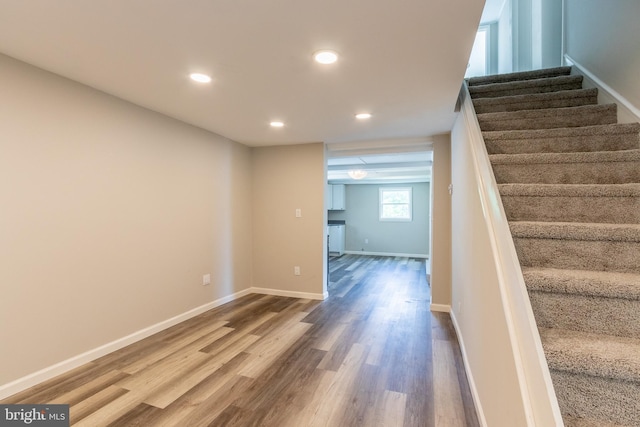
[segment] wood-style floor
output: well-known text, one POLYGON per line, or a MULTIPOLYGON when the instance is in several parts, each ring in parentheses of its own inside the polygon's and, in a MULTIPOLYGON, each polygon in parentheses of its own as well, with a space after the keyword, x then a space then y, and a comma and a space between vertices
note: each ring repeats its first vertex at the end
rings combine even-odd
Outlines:
POLYGON ((292 426, 478 426, 458 346, 449 317, 429 311, 430 292, 425 275, 424 260, 346 255, 331 260, 330 297, 323 302, 253 294, 219 307, 9 398, 1 403, 70 403, 71 424, 79 426, 292 426))

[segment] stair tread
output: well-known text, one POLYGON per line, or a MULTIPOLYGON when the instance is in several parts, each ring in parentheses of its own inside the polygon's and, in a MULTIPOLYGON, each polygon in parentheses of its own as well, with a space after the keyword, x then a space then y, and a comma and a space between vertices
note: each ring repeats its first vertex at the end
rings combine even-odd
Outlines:
POLYGON ((545 292, 573 294, 580 294, 589 296, 609 298, 619 298, 633 300, 640 300, 640 274, 616 272, 548 268, 543 267, 522 267, 525 282, 529 290, 545 292))
POLYGON ((569 75, 572 67, 565 66, 563 67, 557 67, 538 70, 517 72, 504 74, 499 74, 475 77, 468 78, 468 85, 471 86, 483 85, 489 83, 503 82, 512 81, 544 78, 554 76, 565 75, 569 75))
POLYGON ((535 119, 554 118, 563 115, 573 116, 583 114, 586 112, 596 112, 600 114, 608 112, 615 112, 618 107, 614 104, 597 104, 593 105, 586 105, 570 107, 551 108, 522 110, 516 111, 494 112, 477 114, 479 122, 488 121, 535 119))
POLYGON ((508 183, 497 185, 501 196, 562 197, 640 197, 640 183, 610 184, 550 184, 528 183, 508 183))
POLYGON ((540 328, 540 335, 550 369, 580 374, 632 382, 640 382, 640 339, 598 334, 554 328, 540 328))
POLYGON ((517 104, 527 102, 536 102, 549 100, 572 99, 578 97, 592 97, 597 96, 597 89, 578 89, 574 90, 564 90, 555 92, 539 93, 535 94, 513 95, 500 97, 482 98, 477 98, 472 101, 475 107, 481 106, 494 105, 517 104))
POLYGON ((521 139, 526 140, 530 139, 557 138, 580 136, 604 135, 608 134, 612 135, 627 134, 638 134, 640 131, 640 123, 617 123, 615 124, 610 124, 590 126, 557 128, 547 129, 515 130, 489 131, 482 132, 483 136, 485 140, 514 140, 521 139))
POLYGON ((556 89, 546 91, 553 91, 572 89, 577 89, 581 88, 583 77, 578 75, 564 75, 561 76, 523 80, 519 80, 498 82, 479 85, 471 85, 468 87, 471 97, 475 99, 485 97, 501 96, 495 93, 506 92, 515 90, 530 89, 538 90, 541 92, 546 92, 539 88, 548 88, 568 86, 568 88, 556 89))
POLYGON ((614 162, 623 162, 640 161, 640 149, 633 149, 631 150, 603 151, 575 152, 530 153, 502 154, 490 154, 489 158, 492 164, 518 164, 559 163, 591 163, 614 162))
POLYGON ((557 222, 521 221, 512 221, 509 224, 513 238, 528 238, 597 241, 640 242, 640 224, 621 224, 599 223, 557 222))
POLYGON ((585 418, 574 417, 565 415, 564 420, 565 427, 634 427, 629 425, 616 424, 600 420, 585 418))

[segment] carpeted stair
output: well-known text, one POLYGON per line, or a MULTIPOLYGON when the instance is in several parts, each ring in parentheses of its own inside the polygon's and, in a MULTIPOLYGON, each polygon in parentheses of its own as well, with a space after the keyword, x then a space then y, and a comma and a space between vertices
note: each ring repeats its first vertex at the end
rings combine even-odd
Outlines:
POLYGON ((551 69, 469 79, 468 84, 512 233, 565 424, 570 427, 605 427, 640 426, 640 124, 616 124, 616 105, 597 105, 597 92, 593 89, 582 89, 582 77, 571 75, 569 66, 551 69))

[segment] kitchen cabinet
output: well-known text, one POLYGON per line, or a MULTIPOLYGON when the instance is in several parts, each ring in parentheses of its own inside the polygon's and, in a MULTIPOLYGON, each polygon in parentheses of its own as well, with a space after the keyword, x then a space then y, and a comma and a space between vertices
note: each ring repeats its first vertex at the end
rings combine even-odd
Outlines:
POLYGON ((342 255, 345 250, 345 225, 328 225, 329 245, 329 253, 332 255, 342 255))
POLYGON ((345 210, 345 185, 341 184, 336 184, 332 185, 328 185, 326 196, 327 208, 329 210, 345 210))

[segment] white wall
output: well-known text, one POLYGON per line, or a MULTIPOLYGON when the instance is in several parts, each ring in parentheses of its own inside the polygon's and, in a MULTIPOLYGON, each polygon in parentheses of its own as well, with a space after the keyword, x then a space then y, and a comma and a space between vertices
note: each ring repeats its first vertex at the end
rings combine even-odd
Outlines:
POLYGON ((640 69, 640 2, 636 0, 612 0, 605 2, 597 0, 565 0, 565 52, 573 59, 629 101, 636 109, 640 108, 640 86, 637 81, 640 69))
POLYGON ((498 73, 505 73, 560 66, 562 60, 562 3, 556 0, 506 0, 497 24, 498 30, 498 73))
POLYGON ((0 344, 0 385, 9 382, 235 292, 251 286, 251 207, 250 150, 245 146, 147 110, 12 59, 0 55, 0 266, 0 344), (212 285, 202 287, 202 274, 212 274, 212 285))
POLYGON ((555 0, 539 0, 541 12, 540 14, 541 20, 539 26, 541 47, 540 52, 540 68, 549 68, 561 66, 562 61, 562 2, 555 0))
POLYGON ((359 251, 379 253, 400 254, 429 255, 430 183, 413 183, 411 184, 360 184, 346 185, 346 211, 329 211, 329 219, 346 220, 346 251, 359 251), (381 187, 385 188, 398 187, 411 187, 413 196, 413 219, 409 222, 379 221, 379 191, 381 187))
POLYGON ((497 26, 498 34, 498 50, 497 54, 498 58, 498 73, 509 73, 513 71, 513 52, 511 23, 512 21, 512 0, 505 0, 501 15, 500 15, 497 26))

